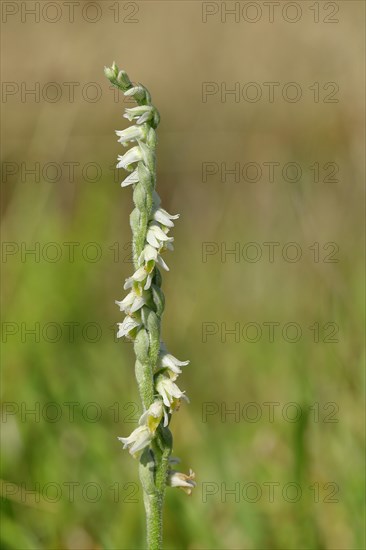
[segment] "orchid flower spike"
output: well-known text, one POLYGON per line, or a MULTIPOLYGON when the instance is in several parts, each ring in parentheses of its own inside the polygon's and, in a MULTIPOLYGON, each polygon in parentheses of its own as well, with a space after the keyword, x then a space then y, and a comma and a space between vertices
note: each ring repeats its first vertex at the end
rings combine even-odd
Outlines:
POLYGON ((142 412, 138 425, 128 437, 119 437, 124 449, 128 449, 131 455, 140 460, 139 472, 144 492, 144 499, 148 529, 148 548, 162 548, 161 524, 162 508, 166 486, 179 487, 190 495, 195 485, 193 471, 187 475, 171 470, 172 435, 169 427, 173 415, 179 408, 182 400, 189 402, 188 398, 175 382, 182 371, 181 367, 188 365, 189 361, 181 361, 169 352, 161 339, 161 324, 165 303, 163 291, 161 270, 170 271, 162 255, 168 250, 173 250, 174 238, 169 234, 180 214, 171 214, 161 206, 161 200, 156 190, 156 130, 161 117, 151 101, 151 95, 143 85, 132 83, 126 73, 113 63, 111 67, 105 69, 105 75, 125 96, 133 98, 136 103, 135 107, 125 109, 124 118, 133 124, 125 128, 116 130, 118 141, 126 150, 117 158, 117 168, 121 168, 128 172, 122 181, 121 186, 131 188, 134 205, 130 218, 132 235, 134 271, 125 281, 124 288, 127 292, 126 296, 115 302, 120 311, 126 315, 118 325, 117 337, 132 340, 136 357, 135 372, 142 405, 142 412))

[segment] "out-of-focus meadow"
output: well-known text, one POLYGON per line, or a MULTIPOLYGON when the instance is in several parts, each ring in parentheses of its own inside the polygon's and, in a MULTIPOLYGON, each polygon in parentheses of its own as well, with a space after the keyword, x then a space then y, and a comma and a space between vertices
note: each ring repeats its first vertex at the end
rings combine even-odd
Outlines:
POLYGON ((124 297, 123 280, 131 274, 129 214, 132 208, 131 190, 118 186, 124 175, 111 169, 121 149, 113 132, 128 125, 121 115, 128 102, 115 96, 103 74, 103 66, 115 60, 133 79, 147 85, 161 114, 158 153, 158 189, 167 211, 182 214, 174 229, 175 251, 165 258, 170 267, 163 284, 166 301, 162 336, 172 354, 191 361, 179 381, 191 399, 173 419, 174 454, 181 458, 183 471, 194 468, 198 484, 191 498, 175 488, 167 491, 165 510, 165 547, 171 549, 364 549, 362 517, 364 507, 362 365, 364 280, 363 275, 363 64, 364 4, 360 2, 298 2, 283 13, 282 1, 270 23, 266 3, 255 2, 235 19, 221 10, 236 3, 166 2, 106 2, 75 2, 73 23, 67 2, 37 3, 48 8, 39 18, 20 11, 36 2, 3 2, 2 75, 3 82, 2 263, 3 278, 2 389, 2 548, 7 549, 144 549, 144 517, 136 464, 116 439, 135 428, 139 402, 134 378, 132 345, 114 340, 115 324, 123 319, 113 301, 124 297), (223 171, 240 162, 239 180, 223 171), (240 98, 224 92, 239 85, 240 98), (268 162, 276 170, 270 179, 268 162), (273 101, 268 100, 272 81, 273 101))

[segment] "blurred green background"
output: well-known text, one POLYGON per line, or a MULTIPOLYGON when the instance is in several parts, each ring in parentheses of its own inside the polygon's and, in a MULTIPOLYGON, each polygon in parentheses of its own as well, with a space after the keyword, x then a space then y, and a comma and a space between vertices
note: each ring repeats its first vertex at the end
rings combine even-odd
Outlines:
POLYGON ((3 282, 2 387, 2 548, 7 549, 144 549, 144 517, 136 464, 115 439, 135 429, 139 403, 134 377, 132 345, 114 340, 115 324, 122 319, 113 301, 124 297, 123 280, 131 274, 129 214, 132 208, 131 189, 121 190, 123 171, 116 175, 112 168, 121 150, 113 131, 127 126, 122 114, 127 101, 115 96, 103 74, 103 66, 116 62, 149 89, 162 117, 158 135, 158 189, 167 211, 182 214, 174 230, 176 252, 166 257, 171 271, 163 276, 166 301, 163 336, 169 350, 180 359, 191 359, 178 383, 191 399, 173 419, 174 453, 182 459, 182 472, 192 467, 199 483, 191 498, 175 488, 167 492, 165 511, 165 549, 362 549, 364 501, 363 318, 364 287, 363 258, 363 126, 364 4, 360 2, 297 2, 295 8, 282 1, 270 23, 266 3, 256 2, 233 17, 224 12, 235 3, 167 2, 106 2, 75 2, 72 23, 68 3, 37 3, 46 11, 32 17, 23 10, 35 2, 3 2, 2 73, 3 84, 2 261, 3 282), (223 176, 220 164, 261 165, 262 178, 223 176), (219 93, 254 81, 264 95, 255 102, 219 93), (303 92, 300 100, 292 103, 281 96, 284 84, 295 81, 303 92), (289 161, 302 167, 299 182, 283 176, 282 169, 289 161), (286 259, 287 243, 296 242, 302 258, 293 262, 286 259), (289 342, 294 333, 281 331, 290 322, 303 331, 297 342, 289 342), (254 263, 246 243, 256 243, 263 255, 254 263), (220 91, 203 99, 202 88, 209 81, 220 91), (273 182, 268 179, 267 162, 279 163, 273 182), (214 174, 203 178, 204 163, 214 163, 214 174), (267 242, 276 242, 274 261, 269 261, 267 242), (268 322, 278 323, 272 343, 268 335, 268 322), (277 82, 272 103, 265 82, 277 82), (257 342, 247 326, 261 329, 257 342), (314 177, 314 163, 319 163, 319 178, 314 177), (235 246, 240 256, 224 253, 235 246), (224 333, 236 327, 240 335, 224 333), (208 242, 213 253, 205 257, 208 242), (334 166, 339 172, 327 179, 334 166), (33 87, 36 96, 24 93, 33 87))

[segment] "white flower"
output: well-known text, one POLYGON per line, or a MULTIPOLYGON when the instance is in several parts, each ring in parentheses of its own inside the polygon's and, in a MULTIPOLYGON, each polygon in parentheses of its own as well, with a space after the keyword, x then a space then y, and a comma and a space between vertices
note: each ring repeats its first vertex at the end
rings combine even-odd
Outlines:
POLYGON ((150 288, 153 276, 154 265, 150 266, 146 265, 138 268, 134 274, 125 281, 124 288, 126 290, 132 287, 135 281, 141 283, 145 280, 144 290, 148 290, 150 288))
POLYGON ((119 330, 118 330, 117 334, 117 338, 122 338, 120 337, 128 336, 131 331, 135 328, 140 326, 141 324, 140 322, 128 315, 127 315, 123 321, 122 323, 118 323, 119 330))
POLYGON ((170 215, 168 212, 161 208, 157 208, 153 213, 153 219, 156 221, 169 228, 174 226, 174 224, 171 220, 179 218, 179 214, 175 215, 170 215))
POLYGON ((152 246, 148 244, 144 247, 144 248, 140 256, 140 261, 143 262, 148 262, 152 260, 156 262, 158 257, 158 251, 152 246))
POLYGON ((189 402, 188 398, 179 388, 173 381, 172 379, 167 377, 163 375, 159 375, 157 379, 156 388, 158 392, 161 396, 163 400, 165 406, 169 407, 170 411, 171 412, 179 407, 180 401, 182 398, 189 402))
POLYGON ((149 445, 153 437, 153 435, 145 424, 135 429, 128 438, 118 437, 118 438, 123 444, 123 449, 129 447, 130 454, 136 457, 145 447, 149 445))
POLYGON ((119 155, 118 158, 119 161, 117 165, 117 168, 124 168, 125 170, 132 171, 131 165, 142 160, 143 159, 143 155, 140 147, 139 146, 135 146, 130 149, 123 155, 119 155))
POLYGON ((154 107, 149 105, 139 106, 132 108, 126 108, 125 111, 124 118, 127 118, 130 122, 137 118, 136 123, 141 124, 151 119, 153 116, 154 107))
POLYGON ((152 246, 148 244, 147 244, 143 250, 140 256, 140 261, 143 262, 147 262, 154 261, 164 269, 169 272, 169 268, 161 256, 158 252, 158 250, 152 246))
POLYGON ((169 271, 169 268, 159 253, 160 250, 171 244, 170 241, 159 247, 159 251, 150 244, 147 244, 139 257, 139 262, 144 264, 139 267, 132 276, 126 279, 124 286, 125 290, 132 288, 134 283, 144 283, 143 289, 148 290, 151 286, 154 271, 155 263, 157 264, 167 271, 169 271))
POLYGON ((168 426, 168 416, 166 411, 161 400, 158 400, 154 401, 147 411, 144 412, 140 418, 139 423, 140 425, 144 424, 149 428, 150 432, 154 434, 159 424, 164 416, 164 426, 168 426))
POLYGON ((127 313, 133 313, 137 311, 146 304, 146 298, 142 295, 137 294, 135 290, 131 290, 131 292, 121 301, 114 301, 120 307, 120 311, 127 313))
POLYGON ((166 233, 162 229, 158 223, 153 221, 149 225, 146 237, 147 242, 152 246, 158 249, 160 249, 163 243, 170 243, 174 241, 174 237, 168 237, 166 233))
POLYGON ((124 444, 124 448, 129 447, 130 454, 136 457, 143 449, 149 445, 155 434, 156 430, 162 419, 164 416, 164 426, 168 426, 168 416, 161 400, 157 398, 141 416, 139 420, 139 426, 126 438, 119 437, 118 439, 124 444))
POLYGON ((172 487, 176 487, 180 488, 189 495, 192 493, 192 489, 196 486, 196 482, 194 480, 195 478, 195 474, 190 468, 189 475, 178 472, 174 470, 169 470, 168 475, 167 484, 172 487))
POLYGON ((172 355, 166 351, 165 344, 161 343, 160 355, 159 357, 160 367, 169 369, 173 374, 171 378, 175 379, 178 374, 181 374, 182 370, 180 368, 181 366, 185 366, 189 364, 189 360, 185 361, 180 361, 172 355))
POLYGON ((128 186, 139 182, 139 178, 138 169, 136 169, 124 179, 121 184, 122 187, 126 187, 128 186))
POLYGON ((146 277, 146 271, 144 266, 142 266, 138 268, 131 277, 127 279, 125 285, 124 284, 124 289, 130 288, 132 285, 133 284, 128 284, 127 286, 127 281, 131 281, 142 282, 146 277))
POLYGON ((116 131, 117 136, 119 136, 118 142, 120 142, 123 146, 127 146, 129 142, 140 140, 146 138, 147 132, 146 126, 139 126, 133 125, 124 130, 120 131, 116 131))
POLYGON ((125 97, 126 96, 135 96, 135 101, 139 101, 143 100, 148 102, 149 103, 151 99, 151 97, 148 91, 145 87, 141 85, 138 85, 131 88, 124 92, 125 97))

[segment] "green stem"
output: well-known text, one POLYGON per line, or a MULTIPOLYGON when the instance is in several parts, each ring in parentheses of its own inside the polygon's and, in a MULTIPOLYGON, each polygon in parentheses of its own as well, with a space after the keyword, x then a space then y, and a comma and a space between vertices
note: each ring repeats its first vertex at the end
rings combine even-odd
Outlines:
POLYGON ((145 493, 144 498, 146 515, 147 537, 147 545, 149 550, 160 550, 162 547, 162 525, 163 503, 161 497, 158 495, 150 496, 145 493))
POLYGON ((163 518, 163 509, 166 486, 169 464, 169 457, 171 453, 172 440, 170 431, 165 427, 163 434, 158 434, 157 441, 153 445, 153 451, 155 463, 155 468, 154 491, 152 495, 145 492, 144 497, 147 520, 147 541, 149 550, 160 550, 162 546, 163 518))
MULTIPOLYGON (((161 450, 157 442, 153 442, 153 451, 148 450, 141 456, 139 468, 140 478, 143 489, 143 494, 146 516, 147 538, 147 546, 148 550, 161 550, 162 546, 163 522, 163 507, 168 469, 169 465, 169 458, 171 450, 171 444, 169 444, 169 438, 165 434, 166 443, 158 433, 158 440, 160 444, 165 446, 161 450), (158 457, 160 459, 157 464, 158 457)), ((169 430, 165 429, 166 433, 170 434, 169 430)))

